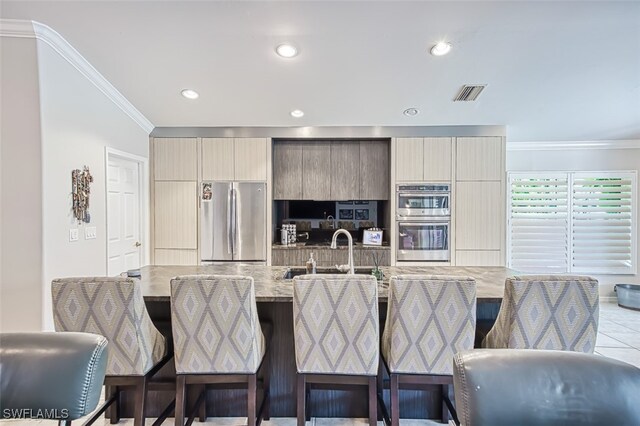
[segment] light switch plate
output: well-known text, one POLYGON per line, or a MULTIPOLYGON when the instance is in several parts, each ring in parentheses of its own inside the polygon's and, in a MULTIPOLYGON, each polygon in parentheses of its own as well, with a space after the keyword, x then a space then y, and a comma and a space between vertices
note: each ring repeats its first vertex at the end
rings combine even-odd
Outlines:
POLYGON ((96 227, 86 227, 85 230, 85 240, 91 239, 95 239, 96 237, 97 230, 96 227))
POLYGON ((79 237, 79 232, 77 228, 75 228, 69 230, 69 241, 71 242, 78 241, 79 237))

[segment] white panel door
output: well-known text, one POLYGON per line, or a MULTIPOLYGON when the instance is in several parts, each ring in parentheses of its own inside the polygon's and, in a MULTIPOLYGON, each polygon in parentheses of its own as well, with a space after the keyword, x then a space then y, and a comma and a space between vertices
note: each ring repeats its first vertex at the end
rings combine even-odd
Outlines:
POLYGON ((113 276, 130 269, 140 268, 141 264, 140 203, 139 164, 133 161, 115 157, 110 157, 108 161, 107 183, 107 225, 108 245, 107 250, 108 262, 107 271, 109 276, 113 276))

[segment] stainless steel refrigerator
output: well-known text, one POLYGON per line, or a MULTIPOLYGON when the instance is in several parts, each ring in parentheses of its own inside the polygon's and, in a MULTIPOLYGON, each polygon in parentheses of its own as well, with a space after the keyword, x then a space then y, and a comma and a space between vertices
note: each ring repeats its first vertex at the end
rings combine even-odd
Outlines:
POLYGON ((201 257, 203 262, 220 262, 229 261, 264 262, 266 257, 266 184, 249 182, 203 182, 201 188, 201 257))

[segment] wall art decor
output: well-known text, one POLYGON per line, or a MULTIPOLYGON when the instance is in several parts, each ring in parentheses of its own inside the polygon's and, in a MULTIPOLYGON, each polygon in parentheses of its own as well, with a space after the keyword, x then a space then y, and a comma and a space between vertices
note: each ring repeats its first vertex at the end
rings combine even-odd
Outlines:
POLYGON ((82 170, 78 169, 72 170, 72 184, 73 214, 79 223, 90 223, 90 215, 88 211, 89 207, 90 191, 90 185, 93 181, 93 177, 91 175, 88 167, 84 166, 82 170))

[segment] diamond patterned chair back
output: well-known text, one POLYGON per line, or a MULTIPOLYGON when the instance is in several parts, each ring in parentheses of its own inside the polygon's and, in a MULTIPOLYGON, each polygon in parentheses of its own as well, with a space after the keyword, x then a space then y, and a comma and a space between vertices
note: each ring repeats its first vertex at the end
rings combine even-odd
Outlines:
POLYGON ((176 370, 177 374, 252 374, 257 371, 265 353, 265 339, 260 326, 257 310, 253 277, 239 276, 196 275, 192 276, 178 276, 171 280, 171 312, 176 370))
POLYGON ((298 373, 365 375, 377 375, 379 355, 379 326, 377 281, 374 276, 366 275, 322 274, 295 277, 293 283, 294 291, 293 306, 295 351, 298 373))
POLYGON ((147 312, 139 284, 131 279, 115 277, 58 278, 52 281, 53 311, 56 331, 88 332, 105 336, 109 343, 109 352, 106 376, 115 376, 144 375, 163 358, 166 352, 166 340, 153 324, 147 312))
POLYGON ((564 350, 590 353, 594 351, 598 325, 599 301, 598 281, 590 277, 578 276, 531 276, 512 276, 506 280, 503 301, 494 326, 483 341, 482 346, 489 348, 540 349, 557 350, 564 350))
POLYGON ((473 348, 476 322, 476 284, 474 278, 462 277, 418 275, 403 275, 390 278, 387 318, 382 339, 382 353, 391 373, 395 373, 453 375, 453 357, 457 352, 473 348))

